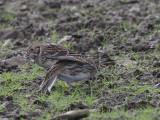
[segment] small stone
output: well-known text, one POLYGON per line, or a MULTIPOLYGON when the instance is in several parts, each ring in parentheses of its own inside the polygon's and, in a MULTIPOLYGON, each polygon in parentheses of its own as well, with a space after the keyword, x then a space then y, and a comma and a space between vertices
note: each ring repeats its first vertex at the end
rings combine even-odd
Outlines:
POLYGON ((157 84, 153 87, 159 89, 160 87, 160 83, 157 84))
POLYGON ((64 36, 60 41, 59 40, 57 44, 61 44, 62 42, 70 40, 72 37, 73 36, 64 36))
POLYGON ((10 46, 8 45, 11 44, 11 39, 7 39, 4 43, 2 47, 10 46))
POLYGON ((23 11, 27 10, 28 9, 26 5, 22 5, 24 6, 21 6, 20 10, 23 11))
POLYGON ((73 120, 77 120, 88 117, 90 113, 89 109, 82 109, 84 110, 79 110, 69 111, 65 113, 57 115, 56 115, 50 120, 57 120, 64 119, 73 120))
POLYGON ((61 3, 53 0, 46 0, 47 5, 48 4, 50 8, 61 8, 61 3))

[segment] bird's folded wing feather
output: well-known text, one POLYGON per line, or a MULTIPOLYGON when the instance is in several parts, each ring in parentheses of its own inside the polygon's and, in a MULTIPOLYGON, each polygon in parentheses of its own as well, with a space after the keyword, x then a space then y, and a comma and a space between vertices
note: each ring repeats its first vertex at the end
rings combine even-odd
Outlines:
POLYGON ((60 67, 61 68, 57 62, 55 65, 51 67, 47 74, 45 78, 42 82, 38 91, 44 91, 45 92, 50 91, 57 77, 60 73, 61 72, 60 69, 61 71, 60 67))
POLYGON ((46 58, 57 60, 67 60, 74 61, 82 63, 86 63, 90 64, 90 62, 88 60, 90 59, 86 58, 82 57, 84 56, 77 56, 79 55, 75 56, 77 55, 73 56, 53 56, 49 55, 45 57, 48 57, 46 58))
POLYGON ((71 54, 74 55, 72 54, 77 54, 77 53, 69 49, 64 47, 65 46, 51 44, 47 44, 49 45, 46 45, 44 51, 45 49, 44 54, 44 55, 48 55, 57 56, 63 56, 71 54))

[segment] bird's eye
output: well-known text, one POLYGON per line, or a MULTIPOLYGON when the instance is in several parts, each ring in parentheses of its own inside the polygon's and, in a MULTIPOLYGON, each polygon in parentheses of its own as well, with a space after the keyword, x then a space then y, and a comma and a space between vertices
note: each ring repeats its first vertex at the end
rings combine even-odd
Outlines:
POLYGON ((33 49, 32 47, 31 51, 35 50, 33 49))

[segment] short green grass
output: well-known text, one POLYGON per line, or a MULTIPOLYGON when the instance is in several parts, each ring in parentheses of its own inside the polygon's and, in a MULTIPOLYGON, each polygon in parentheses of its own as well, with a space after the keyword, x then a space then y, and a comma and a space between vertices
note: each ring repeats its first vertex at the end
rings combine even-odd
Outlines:
MULTIPOLYGON (((106 71, 103 73, 105 74, 107 73, 113 77, 113 79, 105 79, 107 78, 102 79, 102 81, 103 87, 99 87, 99 83, 96 82, 96 80, 91 81, 90 85, 83 85, 83 81, 76 83, 73 84, 72 87, 67 87, 64 82, 56 80, 55 87, 56 88, 51 91, 50 95, 42 94, 38 95, 35 93, 25 92, 27 93, 21 93, 20 91, 24 89, 26 89, 31 90, 36 92, 38 89, 31 86, 23 86, 23 83, 25 83, 29 81, 32 82, 32 80, 36 77, 41 75, 45 76, 45 74, 39 66, 35 64, 31 67, 30 68, 27 64, 22 68, 21 68, 23 71, 17 73, 11 72, 4 73, 0 75, 0 82, 5 82, 0 87, 1 95, 12 95, 13 97, 13 102, 19 104, 22 108, 22 112, 21 110, 20 115, 26 111, 33 111, 37 109, 38 105, 34 104, 33 105, 34 101, 38 100, 42 102, 47 101, 47 100, 55 104, 55 107, 45 108, 44 112, 43 112, 41 117, 37 117, 36 119, 40 120, 45 119, 49 119, 55 114, 61 113, 62 112, 66 109, 69 104, 76 102, 81 102, 90 108, 97 102, 99 98, 98 99, 97 95, 101 95, 101 91, 102 91, 106 88, 108 89, 107 90, 113 94, 115 93, 124 92, 129 90, 133 90, 135 94, 140 92, 144 92, 147 90, 151 93, 156 92, 156 93, 160 92, 160 90, 155 88, 152 88, 148 85, 146 85, 140 86, 136 80, 136 76, 131 76, 130 83, 126 84, 122 84, 120 87, 116 87, 108 88, 108 84, 113 84, 113 80, 119 82, 123 82, 123 78, 116 76, 122 72, 127 71, 132 72, 139 67, 140 70, 146 70, 146 69, 140 66, 136 67, 137 66, 126 66, 124 67, 114 66, 111 68, 106 67, 106 71), (32 94, 36 96, 36 97, 30 100, 26 96, 32 94), (65 94, 68 93, 67 95, 65 94)), ((96 112, 91 113, 89 117, 84 119, 88 120, 95 119, 104 120, 108 118, 113 118, 124 117, 124 119, 137 120, 141 119, 142 120, 150 120, 155 119, 155 115, 160 113, 157 109, 150 107, 149 107, 141 109, 137 109, 133 111, 129 111, 119 110, 117 109, 110 112, 99 112, 99 109, 96 110, 96 112)), ((142 58, 144 59, 139 59, 139 58, 141 54, 131 51, 130 53, 132 57, 134 57, 137 62, 148 62, 149 60, 145 57, 142 58)), ((120 59, 125 59, 125 55, 123 53, 120 59)), ((0 107, 0 111, 4 111, 2 107, 0 107)), ((148 70, 150 71, 154 69, 154 68, 150 69, 148 70)))
MULTIPOLYGON (((13 19, 14 21, 15 16, 14 18, 14 14, 13 14, 6 12, 0 10, 1 17, 3 18, 8 22, 12 21, 13 19)), ((1 21, 0 25, 0 29, 8 29, 12 28, 12 26, 5 22, 2 23, 1 21)))
MULTIPOLYGON (((54 115, 65 111, 68 105, 75 102, 81 102, 90 108, 100 99, 96 96, 104 96, 100 93, 106 89, 114 95, 114 93, 125 92, 129 90, 132 90, 134 94, 147 91, 151 93, 156 93, 160 92, 160 90, 156 88, 152 88, 152 87, 146 84, 142 85, 138 85, 138 81, 136 80, 136 76, 131 75, 129 81, 131 83, 123 84, 119 87, 114 86, 110 88, 107 87, 115 82, 123 82, 123 78, 116 75, 126 71, 132 73, 137 69, 149 72, 155 69, 151 64, 149 68, 147 68, 144 66, 121 66, 117 65, 110 67, 106 67, 104 72, 99 72, 103 74, 108 74, 112 77, 109 79, 101 79, 102 83, 98 83, 96 80, 91 81, 89 85, 84 85, 82 80, 78 83, 74 83, 69 87, 62 81, 57 80, 54 86, 55 86, 51 92, 49 96, 43 93, 39 95, 36 94, 37 88, 30 86, 24 86, 23 84, 28 82, 32 82, 35 77, 40 76, 45 76, 45 73, 42 68, 35 64, 30 66, 26 63, 21 69, 22 71, 17 73, 11 72, 5 72, 0 75, 0 82, 4 84, 0 86, 1 95, 13 95, 13 102, 20 104, 22 110, 20 114, 26 111, 33 111, 37 109, 38 105, 33 103, 37 100, 42 102, 46 101, 50 101, 50 102, 55 104, 55 107, 51 106, 49 108, 45 108, 41 117, 35 118, 39 120, 46 119, 50 119, 54 115), (27 92, 23 93, 20 91, 24 89, 33 90, 33 93, 27 92), (28 95, 35 95, 36 97, 32 99, 28 99, 26 96, 28 95), (104 87, 99 87, 100 84, 104 87)), ((103 110, 97 109, 92 113, 90 115, 86 120, 95 119, 105 120, 106 119, 113 118, 124 117, 124 119, 139 120, 139 119, 146 120, 150 120, 154 119, 155 115, 160 113, 157 109, 150 107, 137 109, 133 111, 128 111, 116 109, 112 111, 108 112, 103 112, 103 110)), ((147 63, 151 60, 147 57, 153 58, 159 50, 159 46, 157 44, 157 49, 154 50, 154 52, 143 53, 131 51, 127 52, 129 53, 128 60, 131 56, 137 63, 147 63)), ((113 56, 113 60, 123 60, 127 59, 125 51, 118 56, 113 56)), ((59 37, 54 29, 50 32, 52 33, 51 38, 53 43, 56 43, 59 37)), ((3 42, 0 42, 0 48, 4 50, 7 48, 2 48, 3 42)), ((0 111, 3 111, 3 107, 0 106, 0 111)), ((127 40, 126 37, 124 40, 122 38, 123 43, 127 40)), ((67 45, 66 42, 64 46, 68 47, 68 43, 67 45)), ((126 28, 126 25, 122 25, 122 27, 126 28)), ((91 53, 94 52, 91 48, 91 53)), ((130 97, 127 98, 130 99, 130 97)))
POLYGON ((12 28, 12 26, 2 23, 0 25, 0 29, 8 29, 12 28))
MULTIPOLYGON (((87 85, 80 85, 84 83, 83 82, 75 83, 71 87, 67 87, 64 82, 60 81, 57 80, 55 84, 55 89, 51 91, 50 95, 43 94, 43 93, 39 95, 36 95, 36 93, 32 93, 28 92, 24 93, 19 92, 23 89, 29 89, 35 91, 38 89, 30 86, 23 86, 23 83, 30 81, 32 82, 32 80, 36 77, 40 75, 45 75, 45 74, 39 66, 35 64, 31 67, 27 64, 26 65, 22 67, 23 71, 16 73, 12 72, 4 73, 0 75, 0 79, 1 83, 3 80, 3 86, 0 87, 1 95, 11 95, 15 98, 12 100, 16 103, 20 104, 23 110, 19 113, 23 113, 26 111, 34 111, 37 107, 37 105, 32 103, 37 100, 38 100, 42 102, 48 100, 53 103, 54 103, 56 107, 54 107, 46 108, 41 117, 36 118, 40 120, 46 118, 44 119, 49 119, 55 114, 60 113, 64 111, 68 105, 74 102, 80 102, 80 101, 91 108, 98 99, 96 95, 101 94, 101 92, 104 88, 99 87, 97 82, 95 80, 91 81, 90 85, 86 86, 87 85), (30 95, 32 94, 37 96, 33 99, 31 100, 27 98, 26 99, 26 95, 30 95), (84 92, 86 91, 90 92, 88 93, 84 92), (68 95, 65 94, 67 91, 68 95), (96 90, 96 93, 93 91, 96 90)), ((106 120, 104 119, 111 118, 116 118, 123 115, 126 120, 128 116, 131 120, 137 119, 136 120, 140 119, 145 120, 152 120, 156 116, 152 116, 152 114, 160 114, 160 113, 157 109, 150 107, 148 107, 144 109, 138 109, 133 111, 129 111, 119 110, 117 109, 110 112, 99 112, 99 109, 96 110, 96 112, 91 113, 89 117, 85 119, 87 120, 94 119, 106 120), (131 115, 134 114, 136 115, 131 115)), ((111 92, 116 93, 122 92, 128 89, 131 89, 135 91, 134 93, 143 92, 147 90, 148 90, 152 93, 153 92, 160 92, 160 90, 155 88, 151 88, 151 87, 147 85, 141 86, 134 84, 134 86, 130 84, 122 84, 122 86, 117 88, 115 87, 110 89, 106 88, 111 92)), ((113 76, 115 81, 123 81, 123 79, 122 78, 118 78, 116 75, 122 72, 127 70, 132 72, 136 69, 134 68, 124 67, 120 68, 117 66, 113 66, 111 69, 107 68, 106 69, 107 74, 109 74, 113 76)), ((102 80, 106 87, 110 84, 112 83, 112 81, 104 78, 103 80, 102 80)), ((136 81, 132 80, 129 82, 133 83, 136 81)), ((3 109, 1 106, 0 108, 1 112, 3 109)))
POLYGON ((53 43, 57 43, 59 39, 59 37, 55 30, 53 30, 55 29, 51 30, 51 42, 53 43))
MULTIPOLYGON (((103 113, 97 112, 97 111, 90 114, 90 117, 85 120, 87 120, 91 119, 102 120, 106 120, 106 118, 114 119, 118 118, 120 119, 139 120, 154 120, 157 118, 152 116, 158 114, 160 114, 160 111, 158 109, 154 109, 150 107, 148 107, 144 109, 139 109, 134 111, 134 112, 131 110, 127 111, 123 110, 116 110, 111 112, 105 113, 107 112, 103 113)), ((158 116, 157 119, 158 120, 158 116)))

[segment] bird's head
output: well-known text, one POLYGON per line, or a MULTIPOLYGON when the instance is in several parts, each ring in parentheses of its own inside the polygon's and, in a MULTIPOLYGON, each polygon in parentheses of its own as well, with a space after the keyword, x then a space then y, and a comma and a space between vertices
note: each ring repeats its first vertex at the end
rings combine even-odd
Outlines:
POLYGON ((28 58, 36 59, 39 55, 40 53, 40 49, 41 45, 39 44, 33 44, 29 46, 26 51, 26 55, 24 55, 28 58))

